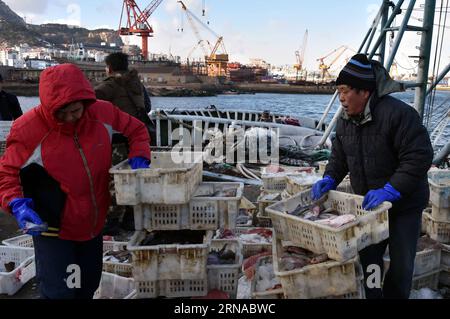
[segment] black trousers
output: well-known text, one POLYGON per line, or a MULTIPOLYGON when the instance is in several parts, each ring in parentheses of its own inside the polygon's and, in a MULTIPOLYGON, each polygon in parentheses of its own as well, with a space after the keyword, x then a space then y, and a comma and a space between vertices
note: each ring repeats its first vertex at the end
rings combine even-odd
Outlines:
MULTIPOLYGON (((359 253, 362 266, 364 270, 366 299, 408 299, 410 294, 414 269, 414 264, 416 253, 418 239, 421 231, 421 221, 423 210, 426 204, 413 207, 398 207, 394 206, 389 212, 389 238, 381 243, 367 247, 359 253), (385 275, 382 287, 368 287, 368 283, 372 283, 373 270, 367 272, 369 265, 377 265, 381 271, 380 282, 384 273, 383 258, 387 247, 389 247, 390 263, 389 269, 385 275)), ((429 192, 424 192, 422 196, 429 197, 429 192)), ((428 200, 420 202, 425 204, 428 200)))
POLYGON ((33 237, 36 265, 36 276, 39 283, 41 298, 46 299, 92 299, 93 296, 100 283, 102 270, 103 241, 101 235, 91 240, 82 242, 69 241, 51 237, 37 236, 33 237), (79 282, 76 279, 79 274, 79 282))

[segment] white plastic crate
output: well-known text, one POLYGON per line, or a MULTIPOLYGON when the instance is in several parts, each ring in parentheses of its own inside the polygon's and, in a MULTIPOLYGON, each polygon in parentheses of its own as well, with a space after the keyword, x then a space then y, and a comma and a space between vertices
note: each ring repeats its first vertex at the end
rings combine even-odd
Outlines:
POLYGON ((439 208, 450 208, 450 170, 436 170, 428 172, 428 179, 430 187, 430 200, 433 205, 439 208))
POLYGON ((133 297, 136 293, 134 280, 132 278, 128 278, 122 277, 118 275, 106 272, 103 271, 99 287, 96 291, 94 295, 94 299, 133 299, 133 297))
POLYGON ((267 192, 281 192, 286 189, 287 185, 287 177, 290 175, 296 175, 301 174, 305 172, 310 173, 314 173, 314 168, 310 167, 293 167, 283 166, 284 171, 277 173, 267 173, 266 168, 263 168, 261 178, 263 185, 264 190, 267 192))
POLYGON ((311 189, 315 182, 323 178, 320 174, 311 173, 306 176, 298 175, 293 175, 287 176, 286 189, 286 190, 289 194, 294 195, 300 192, 305 191, 311 189), (314 176, 314 180, 313 178, 312 176, 314 176))
POLYGON ((281 243, 274 235, 273 248, 274 271, 280 280, 285 298, 290 299, 309 299, 333 296, 352 295, 358 290, 357 281, 361 279, 362 271, 358 256, 344 262, 329 261, 322 263, 288 271, 282 271, 279 267, 279 257, 282 251, 281 243))
POLYGON ((274 261, 273 260, 272 256, 267 256, 265 257, 261 257, 257 262, 255 266, 256 270, 255 271, 255 275, 251 283, 251 295, 252 299, 284 299, 283 291, 284 290, 280 288, 262 292, 258 292, 256 288, 258 278, 259 268, 262 264, 268 262, 272 263, 274 261))
POLYGON ((431 215, 434 220, 440 222, 450 222, 450 207, 444 208, 440 208, 434 205, 432 205, 431 215))
POLYGON ((3 245, 10 246, 19 247, 32 248, 34 247, 32 235, 21 235, 19 236, 3 240, 2 243, 3 245))
POLYGON ((356 220, 339 228, 335 228, 320 224, 294 216, 287 214, 293 211, 300 205, 307 205, 312 203, 311 194, 310 190, 300 193, 289 199, 273 205, 266 209, 271 217, 273 226, 277 235, 280 240, 291 242, 294 246, 298 246, 306 249, 318 254, 326 253, 330 259, 341 261, 347 260, 356 256, 359 251, 373 244, 379 243, 389 237, 388 220, 388 211, 392 206, 390 202, 385 202, 375 209, 370 211, 363 210, 362 205, 364 197, 356 195, 334 191, 330 191, 324 204, 325 208, 333 208, 340 214, 352 214, 357 216, 356 220))
POLYGON ((22 286, 35 276, 34 249, 10 246, 0 246, 0 294, 14 295, 22 286), (13 262, 15 267, 13 271, 6 272, 5 264, 13 262))
MULTIPOLYGON (((256 255, 263 252, 270 252, 272 248, 272 242, 268 243, 254 243, 244 242, 240 240, 242 247, 242 253, 244 258, 248 258, 248 257, 256 255)), ((248 231, 264 227, 237 227, 234 231, 237 238, 239 239, 239 236, 248 232, 248 231)), ((271 230, 273 236, 273 229, 271 228, 265 228, 271 230)))
POLYGON ((415 290, 419 290, 423 288, 429 288, 435 291, 438 287, 440 270, 436 270, 419 276, 417 276, 413 277, 412 284, 412 289, 415 290))
POLYGON ((213 233, 207 231, 202 244, 180 245, 175 244, 169 245, 140 246, 140 242, 147 236, 147 232, 143 231, 138 231, 131 238, 127 248, 132 254, 133 279, 137 282, 151 282, 165 280, 192 280, 205 279, 207 275, 206 268, 207 258, 213 233))
POLYGON ((261 227, 270 228, 272 227, 272 223, 271 218, 267 216, 262 216, 259 212, 256 217, 257 217, 258 226, 261 227))
POLYGON ((442 267, 442 269, 439 275, 439 284, 449 287, 450 287, 450 267, 442 267))
POLYGON ((159 204, 187 204, 202 180, 203 162, 200 153, 185 153, 184 157, 185 161, 177 164, 174 152, 153 152, 152 155, 151 169, 145 169, 133 170, 128 166, 128 159, 114 167, 109 172, 114 175, 116 199, 118 205, 159 204))
POLYGON ((263 190, 257 199, 258 207, 258 212, 261 216, 266 217, 268 217, 268 214, 265 209, 269 206, 270 206, 282 200, 281 194, 280 193, 272 192, 267 192, 263 190))
POLYGON ((441 259, 441 266, 444 267, 450 267, 450 245, 448 245, 442 244, 441 259))
POLYGON ((356 282, 357 290, 353 292, 344 294, 342 295, 319 298, 317 299, 364 299, 366 298, 364 286, 364 278, 362 277, 363 278, 358 278, 356 282))
MULTIPOLYGON (((440 269, 441 257, 441 249, 437 248, 430 248, 416 253, 414 265, 414 271, 413 276, 420 276, 424 274, 432 272, 440 269)), ((388 254, 383 257, 384 262, 385 274, 389 268, 390 262, 390 258, 388 254)))
POLYGON ((178 298, 201 297, 208 295, 208 287, 207 278, 202 279, 192 280, 170 280, 148 281, 135 281, 136 287, 136 299, 142 299, 162 297, 173 298, 178 298))
POLYGON ((227 243, 227 249, 232 250, 236 256, 235 263, 227 265, 207 265, 208 279, 208 290, 210 291, 216 289, 228 293, 231 299, 236 299, 240 272, 243 260, 242 251, 242 246, 238 240, 212 240, 210 250, 220 250, 227 243))
POLYGON ((450 243, 450 222, 439 222, 434 220, 429 213, 424 212, 423 217, 425 220, 426 233, 430 236, 430 238, 437 241, 441 243, 450 243))
MULTIPOLYGON (((127 278, 132 277, 132 262, 127 263, 123 263, 110 261, 103 261, 103 271, 109 273, 115 274, 119 276, 125 277, 127 278)), ((104 241, 103 244, 103 252, 104 254, 109 251, 116 251, 127 250, 127 242, 104 241)))
POLYGON ((163 204, 145 205, 138 205, 134 207, 135 221, 135 229, 151 231, 158 230, 182 230, 186 229, 197 230, 215 230, 222 228, 234 229, 239 211, 239 203, 242 197, 244 187, 244 183, 202 183, 197 189, 188 204, 172 205, 163 204), (206 195, 230 189, 236 191, 236 196, 230 197, 215 197, 206 195))

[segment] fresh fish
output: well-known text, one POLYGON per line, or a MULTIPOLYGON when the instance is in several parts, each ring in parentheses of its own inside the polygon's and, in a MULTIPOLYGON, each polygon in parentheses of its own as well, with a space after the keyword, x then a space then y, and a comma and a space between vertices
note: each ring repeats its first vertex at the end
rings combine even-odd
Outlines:
POLYGON ((310 264, 317 264, 322 263, 328 260, 328 256, 325 254, 320 254, 322 255, 318 255, 312 258, 311 257, 310 264))
POLYGON ((15 263, 13 262, 8 262, 10 263, 5 263, 4 266, 6 272, 10 272, 14 270, 15 268, 15 263))
POLYGON ((283 256, 281 259, 280 264, 280 268, 284 271, 290 271, 296 269, 302 268, 309 264, 310 263, 310 259, 308 257, 304 256, 303 257, 297 256, 283 256))

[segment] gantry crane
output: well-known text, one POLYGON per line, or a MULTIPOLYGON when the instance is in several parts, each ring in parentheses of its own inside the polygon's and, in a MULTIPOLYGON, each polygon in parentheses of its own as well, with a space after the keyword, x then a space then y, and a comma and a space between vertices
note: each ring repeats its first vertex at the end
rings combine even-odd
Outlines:
POLYGON ((321 73, 321 77, 322 83, 327 77, 331 77, 331 76, 329 72, 330 69, 343 54, 348 50, 355 51, 345 45, 342 45, 328 54, 323 57, 317 59, 318 63, 319 61, 319 70, 321 73), (336 57, 328 64, 325 64, 324 60, 331 56, 336 53, 337 53, 336 57))
POLYGON ((149 23, 149 17, 153 14, 157 7, 161 4, 163 0, 153 0, 142 12, 135 0, 124 0, 122 10, 119 27, 119 34, 125 36, 133 35, 135 34, 142 37, 142 56, 144 60, 148 60, 148 38, 153 36, 154 31, 152 27, 149 23), (127 23, 125 27, 122 27, 122 23, 123 15, 126 10, 126 19, 127 23))
POLYGON ((208 72, 208 76, 218 77, 226 76, 227 72, 227 67, 229 60, 228 54, 227 54, 223 40, 223 37, 218 35, 210 28, 191 12, 182 1, 178 1, 181 5, 182 9, 185 13, 190 24, 197 38, 198 42, 195 48, 199 46, 202 48, 204 54, 208 72), (213 48, 210 42, 201 38, 200 33, 195 22, 211 33, 215 38, 216 42, 213 48), (209 46, 209 51, 206 46, 205 43, 209 46), (220 47, 222 53, 218 53, 220 47))
POLYGON ((306 48, 308 39, 308 30, 306 29, 303 40, 302 45, 299 50, 295 51, 296 58, 297 60, 297 64, 293 65, 296 70, 296 80, 298 83, 299 79, 299 74, 302 70, 303 72, 303 66, 305 55, 306 48))

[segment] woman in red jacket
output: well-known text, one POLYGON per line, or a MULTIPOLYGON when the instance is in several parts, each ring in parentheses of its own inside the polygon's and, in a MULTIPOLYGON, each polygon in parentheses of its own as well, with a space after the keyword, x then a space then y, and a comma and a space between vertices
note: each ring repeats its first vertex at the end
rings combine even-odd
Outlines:
POLYGON ((39 90, 41 104, 15 121, 7 140, 7 149, 0 162, 0 206, 14 215, 20 227, 33 236, 38 277, 42 298, 92 298, 101 278, 102 262, 102 231, 110 202, 109 185, 111 161, 111 138, 113 130, 119 132, 128 138, 130 147, 129 160, 132 169, 149 168, 150 150, 149 135, 143 123, 120 110, 109 102, 97 100, 94 91, 80 69, 69 63, 46 69, 41 75, 39 90), (49 223, 48 231, 40 232, 44 223, 49 223))

